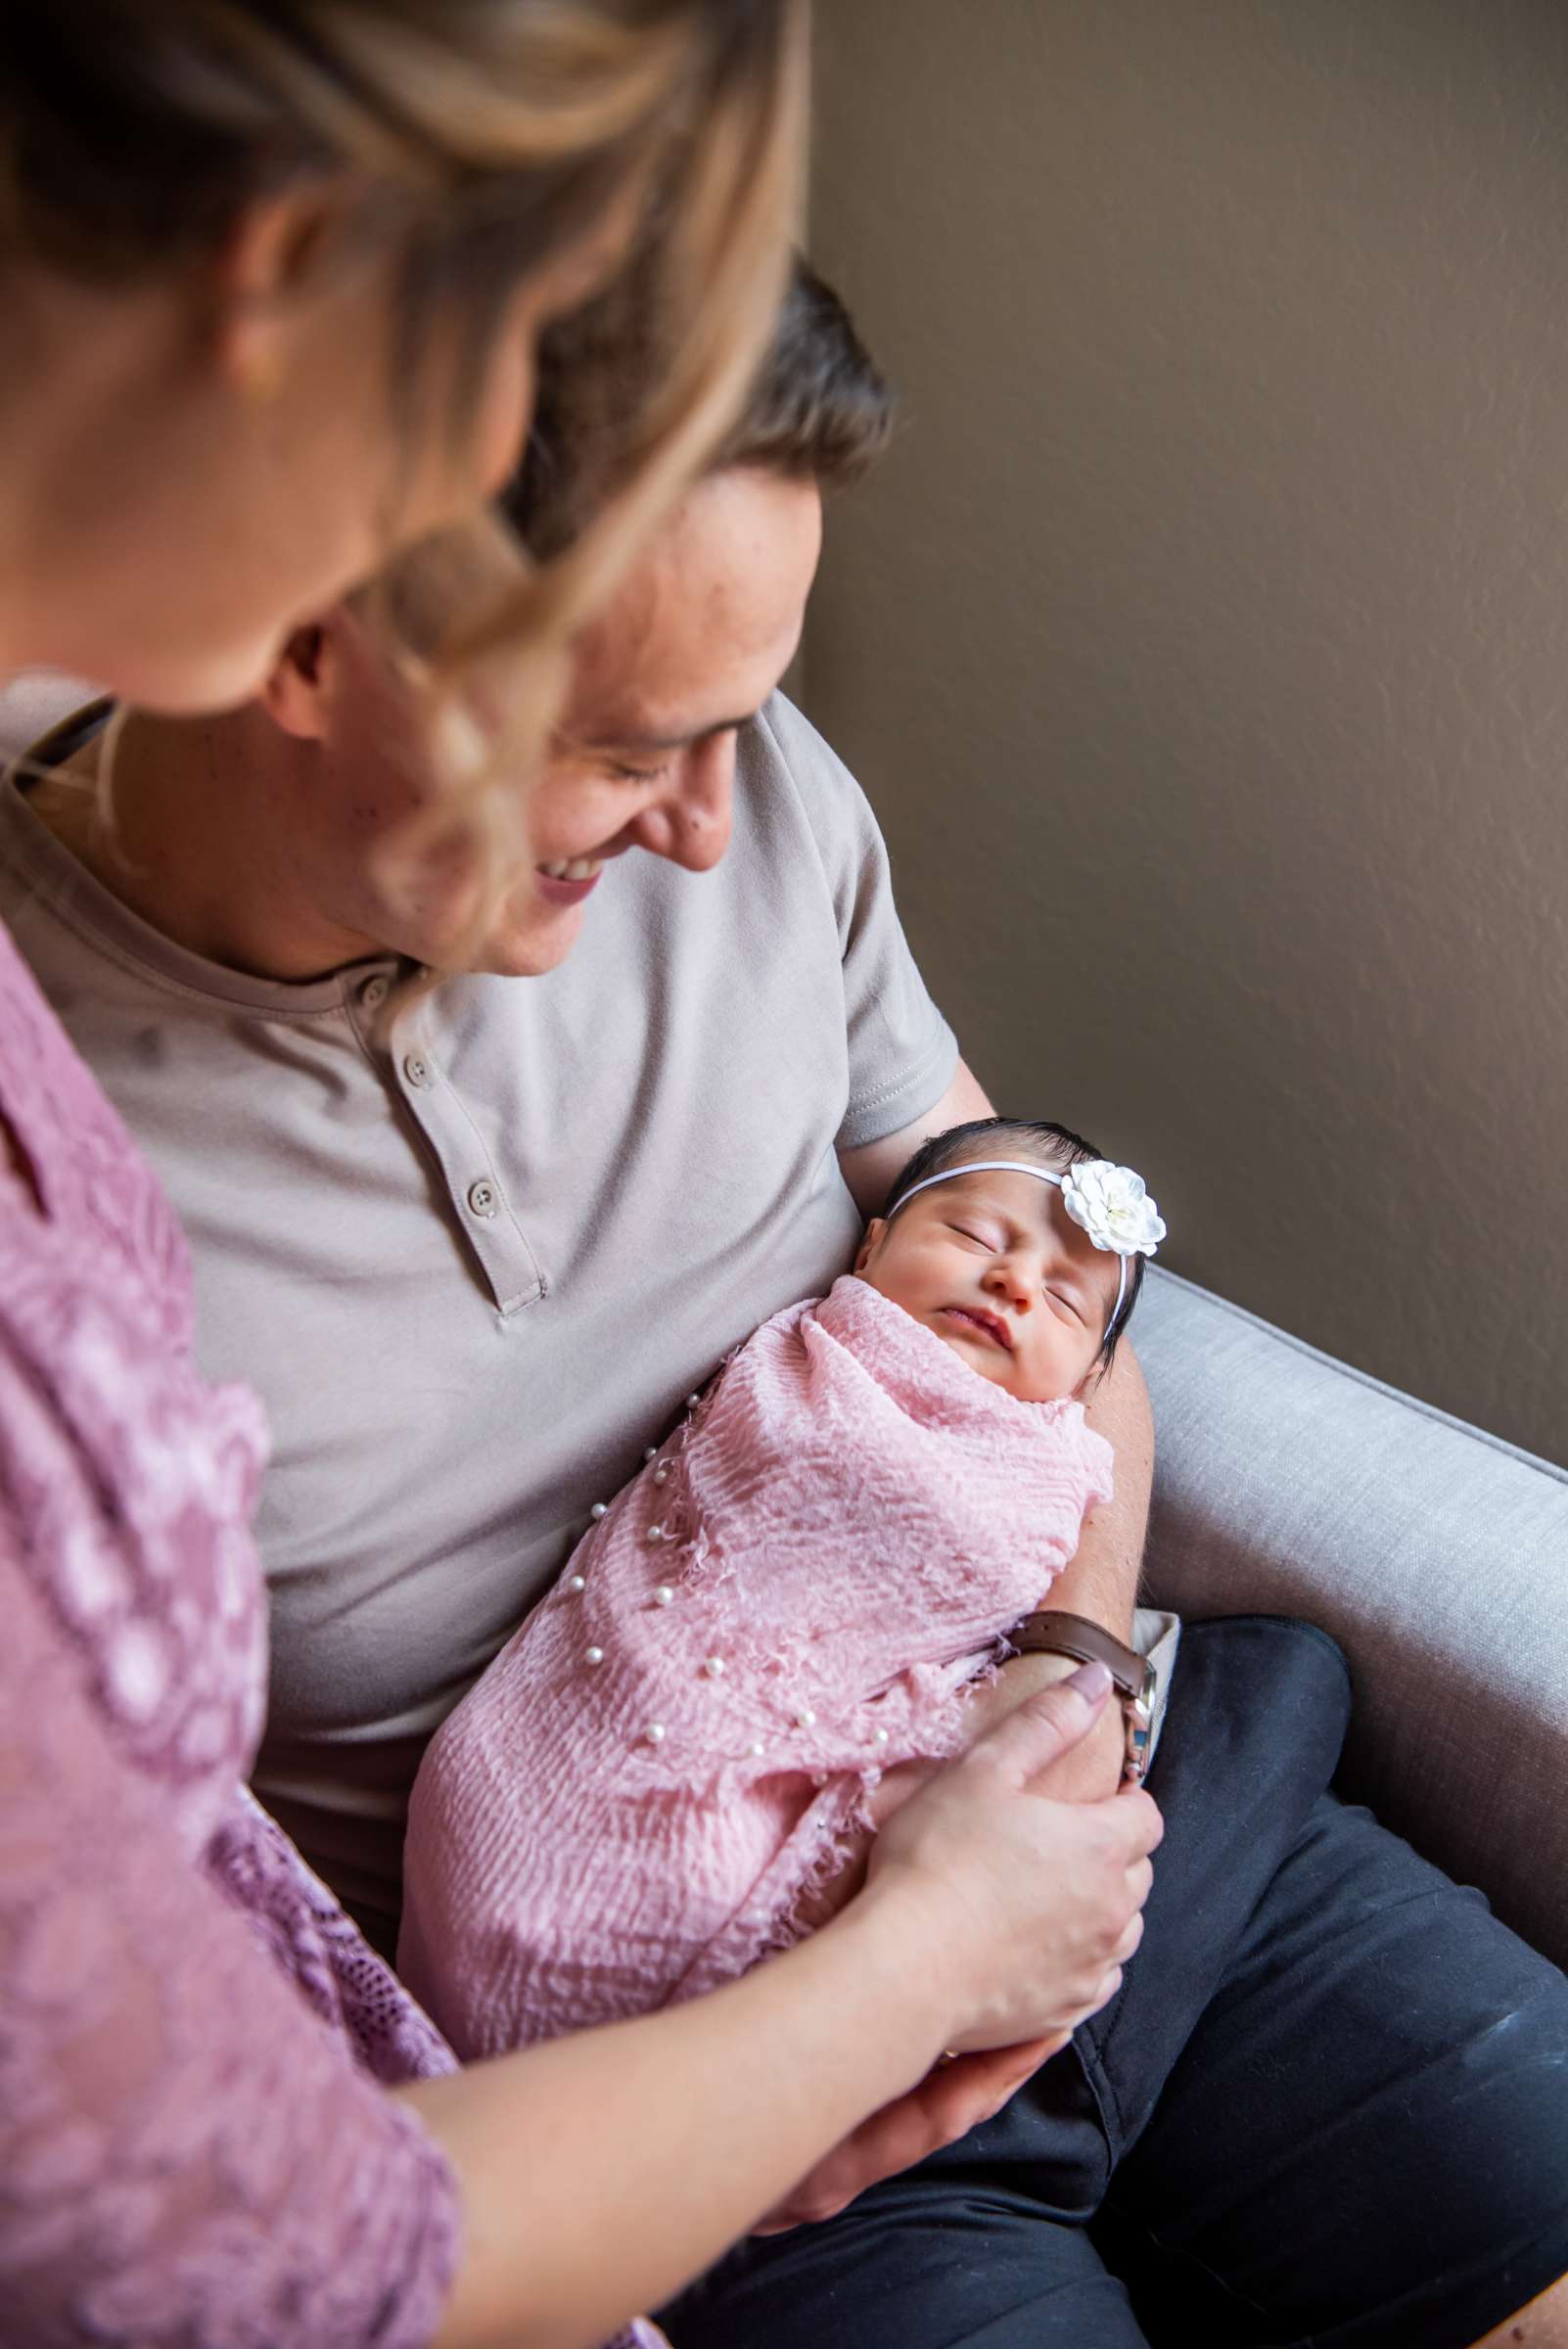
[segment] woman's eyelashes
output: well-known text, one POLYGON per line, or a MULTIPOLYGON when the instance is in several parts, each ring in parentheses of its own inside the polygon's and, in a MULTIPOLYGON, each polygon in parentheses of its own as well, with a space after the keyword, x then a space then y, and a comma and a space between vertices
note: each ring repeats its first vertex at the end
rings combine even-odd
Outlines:
POLYGON ((669 761, 650 767, 641 767, 619 761, 608 761, 608 771, 619 780, 648 785, 660 782, 669 771, 669 761))

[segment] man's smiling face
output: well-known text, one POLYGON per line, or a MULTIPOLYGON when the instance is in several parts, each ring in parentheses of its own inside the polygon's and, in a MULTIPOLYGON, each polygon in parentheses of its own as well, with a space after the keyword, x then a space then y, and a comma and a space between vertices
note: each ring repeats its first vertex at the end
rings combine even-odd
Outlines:
POLYGON ((1120 1267, 1118 1259, 1097 1248, 1066 1213, 1058 1187, 1017 1171, 954 1174, 916 1196, 890 1221, 873 1221, 855 1267, 860 1276, 948 1344, 975 1370, 1024 1402, 1058 1400, 1080 1394, 1096 1361, 1117 1301, 1120 1267))
POLYGON ((476 951, 467 935, 476 896, 473 857, 442 844, 410 865, 396 852, 410 821, 441 797, 429 762, 420 712, 355 612, 344 607, 299 636, 269 684, 266 705, 275 725, 307 741, 311 754, 289 764, 278 821, 303 897, 334 945, 328 963, 389 950, 446 971, 461 966, 506 976, 537 975, 561 964, 576 941, 593 889, 615 884, 614 860, 635 848, 701 874, 719 862, 729 842, 737 735, 766 701, 795 654, 821 547, 821 497, 813 483, 738 466, 705 480, 689 492, 604 611, 575 645, 568 697, 543 770, 518 786, 526 804, 530 861, 476 951))
POLYGON ((797 648, 821 545, 821 500, 814 484, 746 467, 712 476, 691 492, 601 618, 586 629, 575 650, 572 682, 546 767, 530 798, 532 874, 514 896, 490 967, 518 974, 542 972, 565 959, 582 927, 585 903, 612 860, 636 848, 701 874, 719 862, 729 842, 737 738, 779 682, 797 648))

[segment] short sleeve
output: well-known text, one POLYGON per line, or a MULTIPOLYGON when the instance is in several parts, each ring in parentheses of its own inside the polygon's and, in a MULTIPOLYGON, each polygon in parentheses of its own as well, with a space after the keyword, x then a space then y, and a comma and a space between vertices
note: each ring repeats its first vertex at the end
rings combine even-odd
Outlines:
POLYGON ((85 2341, 149 2349, 417 2349, 435 2329, 457 2260, 457 2191, 445 2161, 411 2112, 377 2088, 308 2010, 221 1894, 193 1868, 159 1807, 157 1788, 118 1756, 87 1690, 83 1664, 30 1584, 17 1527, 0 1496, 0 2298, 7 2336, 42 2349, 85 2341))
POLYGON ((887 850, 869 804, 849 770, 801 713, 781 695, 774 695, 761 715, 760 730, 805 811, 818 851, 837 918, 842 959, 849 1064, 849 1106, 836 1142, 841 1150, 864 1146, 914 1123, 940 1100, 951 1082, 959 1059, 955 1037, 925 987, 897 913, 887 850))

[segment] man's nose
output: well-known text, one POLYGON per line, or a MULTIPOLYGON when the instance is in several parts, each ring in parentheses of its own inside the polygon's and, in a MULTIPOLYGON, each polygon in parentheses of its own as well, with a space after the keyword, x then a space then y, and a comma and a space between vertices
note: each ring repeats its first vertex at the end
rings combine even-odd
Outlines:
POLYGON ((663 794, 635 819, 638 844, 693 872, 705 872, 717 865, 727 850, 732 831, 735 748, 733 736, 696 746, 683 755, 663 794))

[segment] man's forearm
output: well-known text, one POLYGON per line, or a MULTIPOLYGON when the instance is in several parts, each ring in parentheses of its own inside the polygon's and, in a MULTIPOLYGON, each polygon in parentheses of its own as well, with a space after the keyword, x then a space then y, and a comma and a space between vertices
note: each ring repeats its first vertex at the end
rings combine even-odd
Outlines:
MULTIPOLYGON (((1038 1603, 1082 1615, 1125 1641, 1130 1639, 1147 1521, 1153 1463, 1152 1420, 1142 1371, 1126 1344, 1087 1410, 1088 1420, 1115 1451, 1114 1499, 1086 1519, 1078 1552, 1038 1603)), ((1110 1705, 1087 1737, 1053 1768, 1050 1790, 1060 1799, 1097 1800, 1114 1791, 1122 1775, 1126 1753, 1124 1721, 1120 1705, 1110 1705)), ((1021 1656, 1008 1663, 991 1688, 976 1695, 977 1721, 987 1722, 1014 1708, 1038 1689, 1069 1676, 1077 1668, 1074 1659, 1043 1653, 1021 1656)))
POLYGON ((1130 1637, 1146 1533, 1152 1480, 1154 1436, 1147 1390, 1135 1356, 1125 1342, 1119 1349, 1113 1368, 1100 1383, 1087 1408, 1088 1423, 1111 1444, 1114 1454, 1114 1498, 1085 1519, 1078 1551, 1038 1603, 1076 1613, 1100 1624, 1124 1641, 1130 1637))

